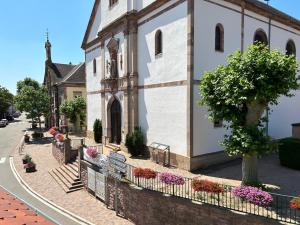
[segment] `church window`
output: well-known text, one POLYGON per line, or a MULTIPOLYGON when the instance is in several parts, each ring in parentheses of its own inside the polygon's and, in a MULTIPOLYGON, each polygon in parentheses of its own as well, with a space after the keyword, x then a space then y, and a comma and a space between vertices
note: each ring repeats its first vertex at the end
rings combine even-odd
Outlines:
POLYGON ((158 30, 155 35, 155 55, 163 54, 162 53, 162 49, 163 45, 162 40, 162 32, 159 30, 158 30))
POLYGON ((261 29, 260 29, 256 31, 254 37, 254 44, 258 43, 262 43, 266 45, 268 45, 268 38, 265 32, 261 29))
POLYGON ((293 40, 289 40, 286 45, 286 55, 292 55, 296 56, 296 48, 295 44, 293 40))
POLYGON ((109 0, 109 6, 111 7, 118 3, 118 0, 109 0))
POLYGON ((222 25, 223 24, 217 24, 216 28, 215 29, 215 50, 217 51, 224 52, 224 29, 222 25))
POLYGON ((93 70, 94 76, 97 72, 97 63, 95 58, 93 61, 93 70))

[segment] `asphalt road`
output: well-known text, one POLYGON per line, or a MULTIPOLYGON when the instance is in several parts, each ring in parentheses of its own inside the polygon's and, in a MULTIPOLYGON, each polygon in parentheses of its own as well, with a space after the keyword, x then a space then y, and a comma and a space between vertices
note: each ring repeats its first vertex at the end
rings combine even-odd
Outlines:
POLYGON ((26 203, 38 213, 42 215, 50 220, 56 224, 63 225, 77 225, 81 224, 58 212, 53 209, 49 206, 43 203, 36 198, 29 194, 19 183, 15 177, 10 167, 9 158, 16 147, 19 143, 24 133, 29 126, 29 124, 24 118, 20 117, 21 118, 9 124, 6 128, 0 128, 0 185, 16 196, 18 198, 26 203))

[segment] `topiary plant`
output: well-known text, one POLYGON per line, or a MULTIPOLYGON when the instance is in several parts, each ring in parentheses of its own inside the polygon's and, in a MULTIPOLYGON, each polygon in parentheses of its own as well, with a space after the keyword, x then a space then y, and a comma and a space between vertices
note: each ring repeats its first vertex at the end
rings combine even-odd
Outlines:
POLYGON ((135 129, 132 133, 128 133, 126 136, 125 146, 128 148, 129 153, 133 156, 138 156, 142 153, 143 145, 144 140, 142 132, 140 128, 135 128, 135 129))
POLYGON ((93 126, 94 138, 95 142, 98 143, 102 143, 102 135, 103 133, 102 128, 102 124, 101 120, 97 119, 96 119, 93 126))

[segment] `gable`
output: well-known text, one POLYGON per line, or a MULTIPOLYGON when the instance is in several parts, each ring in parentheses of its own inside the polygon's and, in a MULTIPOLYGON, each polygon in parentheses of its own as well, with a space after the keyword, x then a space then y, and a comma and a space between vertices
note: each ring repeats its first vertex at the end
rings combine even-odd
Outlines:
POLYGON ((81 47, 84 48, 84 45, 92 41, 97 38, 98 32, 99 30, 100 32, 101 20, 101 7, 100 0, 96 0, 94 4, 92 12, 84 38, 83 42, 81 47))

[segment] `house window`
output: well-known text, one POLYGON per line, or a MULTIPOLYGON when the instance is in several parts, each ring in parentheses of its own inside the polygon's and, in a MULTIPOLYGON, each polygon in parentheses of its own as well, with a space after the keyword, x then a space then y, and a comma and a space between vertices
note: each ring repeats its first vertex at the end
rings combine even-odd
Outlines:
POLYGON ((93 70, 94 76, 97 72, 97 66, 96 59, 94 59, 93 62, 93 70))
POLYGON ((162 54, 162 44, 163 46, 162 39, 162 32, 159 30, 158 30, 155 35, 155 54, 156 56, 162 54))
POLYGON ((215 29, 215 50, 217 51, 224 52, 224 29, 222 25, 223 24, 217 24, 216 28, 215 29))
POLYGON ((80 91, 74 91, 73 94, 74 99, 75 98, 82 97, 82 92, 80 91))
POLYGON ((118 3, 118 0, 109 0, 109 6, 111 7, 118 3))
POLYGON ((293 40, 289 40, 286 45, 286 55, 292 55, 296 56, 296 48, 295 44, 293 40))
POLYGON ((265 32, 261 29, 260 29, 256 31, 254 36, 254 40, 253 42, 254 44, 258 43, 262 43, 266 45, 268 45, 268 38, 265 32))

